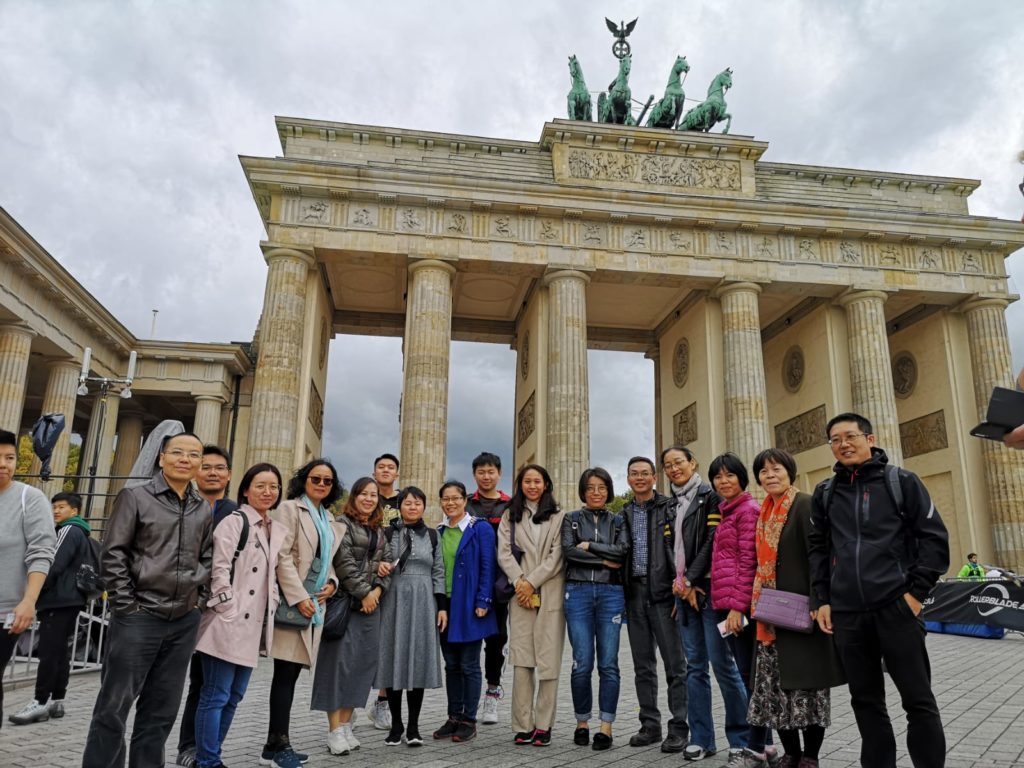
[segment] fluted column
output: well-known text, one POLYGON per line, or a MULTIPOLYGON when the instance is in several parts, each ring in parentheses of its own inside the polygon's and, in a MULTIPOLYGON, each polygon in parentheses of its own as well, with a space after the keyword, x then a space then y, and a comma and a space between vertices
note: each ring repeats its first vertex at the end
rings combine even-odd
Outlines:
POLYGON ((218 440, 220 430, 221 412, 224 401, 220 396, 200 395, 195 397, 196 407, 193 425, 193 431, 205 445, 216 444, 218 440))
POLYGON ((249 465, 264 461, 272 463, 287 476, 294 468, 299 426, 300 376, 304 346, 307 276, 315 261, 311 255, 290 249, 280 248, 267 251, 264 256, 268 266, 266 288, 258 344, 258 356, 254 380, 246 461, 249 465))
MULTIPOLYGON (((125 478, 129 475, 141 449, 143 429, 143 420, 141 415, 133 414, 122 414, 118 420, 117 431, 117 444, 114 458, 112 474, 120 478, 125 478)), ((125 486, 126 479, 117 479, 112 483, 111 490, 115 493, 125 486)))
POLYGON ((456 269, 443 261, 428 259, 410 263, 405 332, 403 341, 404 373, 401 415, 401 472, 403 485, 415 485, 427 492, 430 523, 440 519, 436 491, 443 482, 446 464, 448 393, 452 307, 452 281, 456 269))
MULTIPOLYGON (((979 441, 981 446, 988 497, 987 511, 990 517, 997 563, 1020 574, 1024 568, 1024 453, 1010 449, 1001 443, 983 439, 979 441)), ((1014 382, 1004 309, 1008 302, 1003 299, 979 299, 964 304, 963 311, 967 324, 975 397, 979 419, 984 420, 993 386, 1013 388, 1014 382)))
POLYGON ((18 434, 21 428, 27 380, 31 343, 35 333, 26 327, 17 325, 2 325, 0 329, 0 428, 18 434))
MULTIPOLYGON (((644 357, 653 361, 654 387, 654 421, 655 453, 659 453, 667 446, 663 434, 662 417, 663 413, 661 399, 661 372, 660 347, 654 346, 646 351, 644 357)), ((667 482, 664 472, 657 472, 657 487, 660 492, 664 493, 667 482)))
POLYGON ((121 398, 115 392, 102 399, 98 392, 94 400, 87 432, 81 450, 79 472, 82 478, 77 485, 77 492, 91 494, 91 500, 86 498, 83 513, 88 518, 104 517, 108 499, 106 494, 111 486, 109 478, 112 468, 114 438, 117 430, 118 415, 121 398), (95 479, 90 483, 89 472, 95 463, 95 479), (99 442, 97 451, 97 438, 99 442))
POLYGON ((577 503, 578 478, 589 462, 589 400, 588 387, 586 287, 590 279, 585 273, 572 270, 560 270, 546 275, 544 281, 548 289, 548 368, 546 468, 552 476, 555 498, 564 509, 573 509, 577 503))
POLYGON ((715 293, 721 302, 724 358, 724 400, 727 449, 736 453, 749 468, 757 453, 773 445, 773 438, 768 424, 766 387, 758 299, 761 289, 757 284, 745 282, 722 285, 715 293))
MULTIPOLYGON (((69 451, 69 441, 72 433, 80 367, 74 360, 59 360, 48 363, 48 379, 43 401, 41 415, 59 413, 65 416, 65 427, 59 438, 51 455, 50 467, 52 475, 65 475, 69 451)), ((35 481, 39 488, 49 497, 60 491, 65 480, 61 477, 45 482, 35 481)), ((29 474, 38 474, 41 467, 40 459, 34 458, 29 474)))
POLYGON ((888 297, 882 291, 858 291, 841 296, 838 303, 845 308, 848 331, 849 357, 853 411, 867 417, 872 423, 878 446, 885 450, 892 464, 900 465, 903 461, 897 410, 892 380, 892 371, 884 311, 884 304, 888 297))

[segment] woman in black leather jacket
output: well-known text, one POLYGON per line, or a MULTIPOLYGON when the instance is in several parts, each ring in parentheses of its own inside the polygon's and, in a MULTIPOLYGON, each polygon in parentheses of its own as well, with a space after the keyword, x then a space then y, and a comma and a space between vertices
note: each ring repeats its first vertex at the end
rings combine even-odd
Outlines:
POLYGON ((621 570, 629 549, 629 539, 621 516, 611 513, 606 506, 614 495, 612 480, 608 472, 600 467, 584 470, 579 482, 579 497, 586 506, 565 516, 562 525, 562 544, 566 565, 566 592, 564 607, 567 629, 573 655, 571 690, 577 722, 573 741, 578 745, 589 744, 589 721, 592 715, 592 699, 591 678, 596 656, 599 679, 599 704, 600 732, 593 738, 593 750, 608 749, 612 743, 612 724, 615 718, 620 682, 618 663, 619 636, 625 609, 621 570))

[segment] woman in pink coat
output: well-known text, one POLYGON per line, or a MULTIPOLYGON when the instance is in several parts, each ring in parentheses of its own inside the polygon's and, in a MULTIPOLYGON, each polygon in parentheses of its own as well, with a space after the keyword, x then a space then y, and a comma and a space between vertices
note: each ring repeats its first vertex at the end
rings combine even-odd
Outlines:
POLYGON ((273 617, 279 600, 275 572, 281 536, 272 534, 269 512, 280 500, 282 480, 278 469, 271 464, 262 463, 251 467, 245 474, 239 486, 239 509, 222 520, 215 529, 210 598, 201 619, 196 649, 203 669, 203 682, 196 717, 196 763, 199 768, 217 768, 221 766, 220 751, 238 704, 244 696, 251 674, 258 663, 261 635, 265 634, 267 648, 272 644, 274 626, 273 617))

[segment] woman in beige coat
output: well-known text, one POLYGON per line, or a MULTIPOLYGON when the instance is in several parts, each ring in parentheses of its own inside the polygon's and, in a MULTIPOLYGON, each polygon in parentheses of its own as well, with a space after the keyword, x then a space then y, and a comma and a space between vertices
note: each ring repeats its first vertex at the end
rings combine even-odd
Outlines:
POLYGON ((552 495, 552 482, 548 473, 543 467, 531 464, 519 471, 515 483, 515 492, 501 521, 498 534, 498 562, 517 592, 510 604, 510 630, 509 661, 514 667, 512 703, 512 722, 516 744, 548 745, 555 716, 558 684, 565 634, 564 599, 564 563, 561 539, 562 514, 552 495))
POLYGON ((325 601, 336 591, 338 582, 332 562, 344 535, 344 526, 335 522, 327 509, 343 494, 336 469, 328 460, 320 458, 309 462, 295 473, 288 485, 288 501, 283 502, 271 515, 276 534, 279 530, 281 544, 276 574, 282 603, 294 607, 311 622, 304 628, 276 625, 270 654, 275 659, 270 695, 270 716, 267 741, 262 754, 262 764, 285 768, 296 768, 309 756, 292 751, 289 737, 290 715, 296 682, 302 669, 311 667, 317 657, 325 601), (316 557, 326 571, 322 579, 323 587, 311 595, 304 584, 316 557))

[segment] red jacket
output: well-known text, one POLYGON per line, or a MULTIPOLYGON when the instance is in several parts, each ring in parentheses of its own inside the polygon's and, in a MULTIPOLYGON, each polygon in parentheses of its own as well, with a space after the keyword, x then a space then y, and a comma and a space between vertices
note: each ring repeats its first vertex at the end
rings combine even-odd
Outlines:
POLYGON ((719 506, 722 518, 714 538, 711 569, 711 604, 715 610, 736 610, 749 615, 753 583, 757 565, 755 545, 756 527, 761 508, 748 491, 729 501, 723 501, 719 506))

